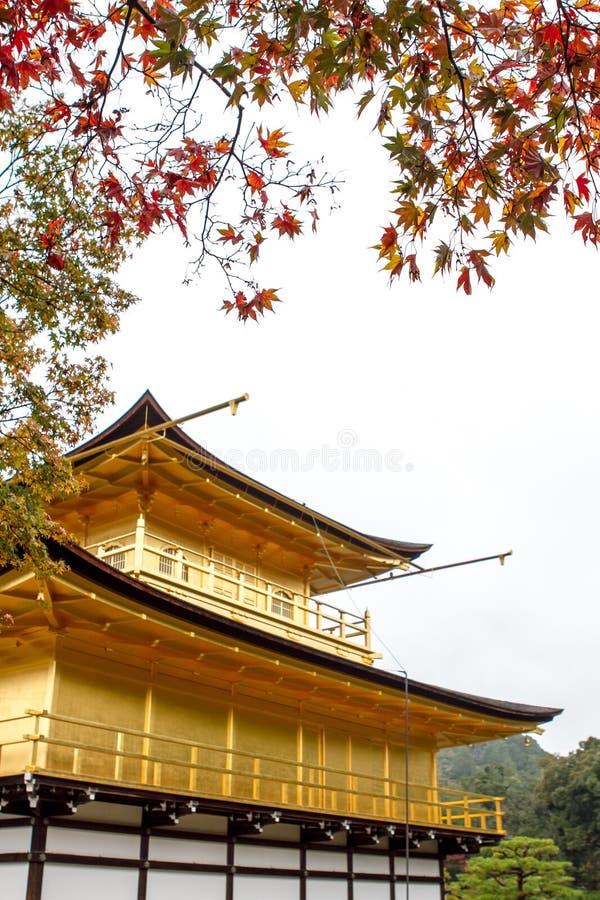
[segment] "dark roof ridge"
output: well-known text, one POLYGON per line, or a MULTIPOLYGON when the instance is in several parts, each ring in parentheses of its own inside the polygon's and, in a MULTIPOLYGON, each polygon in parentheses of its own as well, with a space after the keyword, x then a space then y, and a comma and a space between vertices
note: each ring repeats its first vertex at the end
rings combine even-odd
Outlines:
POLYGON ((66 458, 77 455, 97 446, 100 452, 102 445, 121 436, 120 432, 124 432, 123 436, 134 433, 143 427, 143 423, 137 425, 137 418, 144 408, 154 414, 152 421, 147 421, 150 426, 169 421, 168 415, 148 388, 143 393, 117 420, 100 432, 65 454, 66 458), (131 430, 125 430, 125 426, 131 423, 135 425, 131 430))

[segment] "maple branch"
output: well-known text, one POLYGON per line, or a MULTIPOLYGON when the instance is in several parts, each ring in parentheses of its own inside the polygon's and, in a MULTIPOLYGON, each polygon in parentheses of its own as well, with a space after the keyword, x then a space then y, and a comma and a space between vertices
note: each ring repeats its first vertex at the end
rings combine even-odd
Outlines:
POLYGON ((157 24, 156 20, 145 6, 138 0, 127 0, 127 5, 131 11, 138 11, 148 22, 154 26, 157 24))
POLYGON ((101 124, 104 110, 108 96, 111 90, 111 80, 123 50, 125 40, 131 19, 134 7, 138 5, 136 0, 128 0, 127 5, 127 10, 118 44, 111 67, 106 75, 106 82, 102 94, 102 99, 98 113, 98 118, 99 124, 101 124))
POLYGON ((452 66, 458 78, 461 94, 461 103, 464 114, 471 120, 471 129, 467 131, 465 122, 465 129, 467 133, 473 136, 474 142, 474 151, 477 159, 480 159, 480 144, 474 115, 467 98, 464 76, 454 56, 448 26, 441 2, 437 0, 436 5, 439 12, 449 59, 452 66))
MULTIPOLYGON (((200 235, 202 250, 201 256, 207 252, 207 244, 208 238, 211 228, 209 221, 211 206, 210 202, 216 190, 221 183, 224 176, 234 155, 235 149, 240 136, 243 117, 243 110, 241 106, 238 109, 238 115, 236 129, 231 142, 231 146, 228 152, 216 182, 208 195, 204 198, 205 204, 204 218, 200 235)), ((227 280, 230 285, 229 275, 227 280)))
POLYGON ((182 119, 180 127, 183 135, 185 136, 187 132, 187 118, 194 100, 200 88, 203 76, 202 71, 196 81, 196 83, 189 97, 184 105, 182 119))
MULTIPOLYGON (((195 59, 192 64, 197 69, 214 84, 231 100, 232 94, 233 93, 228 90, 223 83, 201 64, 195 59)), ((183 45, 181 49, 185 49, 183 45)))
POLYGON ((587 162, 592 179, 594 179, 594 170, 597 166, 592 158, 589 146, 584 134, 581 111, 577 97, 575 84, 572 70, 573 64, 569 59, 569 41, 571 29, 570 18, 562 0, 557 0, 557 6, 559 23, 564 20, 565 25, 564 32, 561 27, 561 41, 563 49, 565 71, 566 71, 569 84, 569 95, 572 100, 575 113, 577 133, 587 162))
POLYGON ((206 202, 210 201, 221 182, 228 168, 235 151, 240 134, 244 113, 243 107, 239 106, 236 127, 235 131, 231 140, 231 145, 221 168, 221 171, 215 184, 206 197, 206 202))
MULTIPOLYGON (((130 12, 134 9, 141 13, 146 20, 160 31, 164 32, 165 29, 160 27, 156 18, 137 0, 127 0, 127 4, 130 12)), ((210 80, 230 99, 232 95, 230 91, 208 70, 194 58, 192 65, 202 73, 206 77, 210 80)), ((181 42, 178 49, 186 50, 185 46, 181 42)))
MULTIPOLYGON (((463 132, 466 137, 471 148, 470 158, 465 156, 463 172, 461 178, 473 169, 478 169, 487 185, 492 178, 492 174, 484 163, 481 150, 481 145, 474 113, 468 101, 464 76, 458 64, 453 51, 449 27, 441 2, 437 0, 436 4, 442 25, 449 60, 452 67, 457 76, 460 89, 461 97, 463 132), (470 127, 467 125, 470 119, 470 127)), ((446 195, 457 211, 455 228, 453 230, 454 237, 459 243, 462 253, 466 253, 468 248, 465 242, 465 235, 459 214, 461 202, 458 186, 454 178, 452 187, 446 186, 445 180, 441 187, 441 192, 446 195)), ((453 170, 449 164, 443 167, 447 172, 453 170)), ((452 126, 453 131, 458 123, 453 121, 452 126)))

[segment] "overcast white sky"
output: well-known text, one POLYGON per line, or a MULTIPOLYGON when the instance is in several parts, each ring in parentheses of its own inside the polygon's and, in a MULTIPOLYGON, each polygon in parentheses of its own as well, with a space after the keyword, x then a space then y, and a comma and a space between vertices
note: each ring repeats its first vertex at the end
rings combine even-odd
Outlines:
MULTIPOLYGON (((186 425, 193 437, 254 477, 358 529, 398 539, 435 544, 422 562, 430 566, 514 549, 504 568, 488 563, 336 595, 343 606, 370 606, 374 628, 413 678, 487 696, 566 708, 540 741, 548 751, 566 753, 591 734, 600 735, 598 640, 600 448, 598 253, 584 248, 559 221, 552 239, 524 245, 495 268, 497 288, 476 290, 471 298, 456 293, 453 282, 429 281, 424 271, 422 285, 397 284, 390 290, 371 250, 388 215, 385 156, 375 150, 376 136, 337 119, 302 126, 303 145, 313 157, 326 150, 333 170, 345 172, 342 210, 323 222, 318 236, 275 244, 262 269, 267 284, 280 288, 285 302, 259 325, 242 325, 217 311, 226 293, 211 275, 193 286, 182 287, 186 255, 168 235, 149 244, 124 268, 121 280, 144 298, 125 318, 121 334, 107 344, 117 402, 98 425, 107 425, 148 387, 174 418, 248 391, 251 397, 234 419, 224 412, 186 425), (272 454, 279 449, 292 451, 288 470, 272 454)), ((386 652, 382 665, 393 670, 398 665, 386 652)))

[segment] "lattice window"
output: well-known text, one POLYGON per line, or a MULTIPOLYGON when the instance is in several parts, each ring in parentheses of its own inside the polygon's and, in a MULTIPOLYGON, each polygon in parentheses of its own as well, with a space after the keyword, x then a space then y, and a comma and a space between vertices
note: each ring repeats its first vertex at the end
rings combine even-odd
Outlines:
POLYGON ((293 604, 291 595, 283 591, 279 590, 272 595, 271 602, 271 610, 274 614, 291 619, 293 618, 293 604))
POLYGON ((158 568, 160 573, 169 577, 178 577, 186 583, 189 579, 189 567, 184 563, 185 558, 182 554, 181 559, 181 564, 179 574, 177 571, 177 549, 173 547, 163 547, 159 559, 159 564, 158 568))
POLYGON ((125 569, 126 559, 126 555, 124 550, 120 549, 120 545, 112 545, 105 548, 105 554, 102 560, 115 568, 122 571, 125 569))
POLYGON ((249 605, 256 606, 256 591, 247 588, 257 587, 257 571, 255 566, 240 562, 229 556, 214 550, 212 554, 215 575, 214 588, 216 594, 233 599, 238 597, 239 574, 243 574, 244 587, 242 593, 243 602, 249 605))

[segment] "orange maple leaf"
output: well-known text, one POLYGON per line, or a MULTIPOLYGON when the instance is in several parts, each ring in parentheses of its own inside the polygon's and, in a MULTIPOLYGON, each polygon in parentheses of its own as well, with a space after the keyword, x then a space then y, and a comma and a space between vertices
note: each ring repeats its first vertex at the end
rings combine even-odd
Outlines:
POLYGON ((223 229, 218 229, 218 231, 221 236, 219 240, 223 242, 230 242, 234 245, 238 243, 242 240, 242 235, 237 233, 234 228, 229 224, 228 227, 223 229))
POLYGON ((251 189, 251 193, 256 193, 260 191, 265 187, 265 183, 262 177, 257 171, 251 170, 248 174, 246 178, 248 185, 251 189))
POLYGON ((219 154, 225 154, 230 150, 231 146, 231 142, 223 138, 217 141, 214 146, 215 152, 219 154))
POLYGON ((269 158, 282 158, 288 155, 284 148, 290 146, 289 142, 283 140, 286 134, 280 129, 276 129, 272 131, 267 131, 266 136, 263 136, 262 128, 258 126, 258 138, 261 145, 269 158))
POLYGON ((273 302, 280 302, 280 299, 274 289, 270 288, 271 289, 263 289, 257 292, 254 299, 257 309, 262 312, 264 308, 273 311, 273 302))

